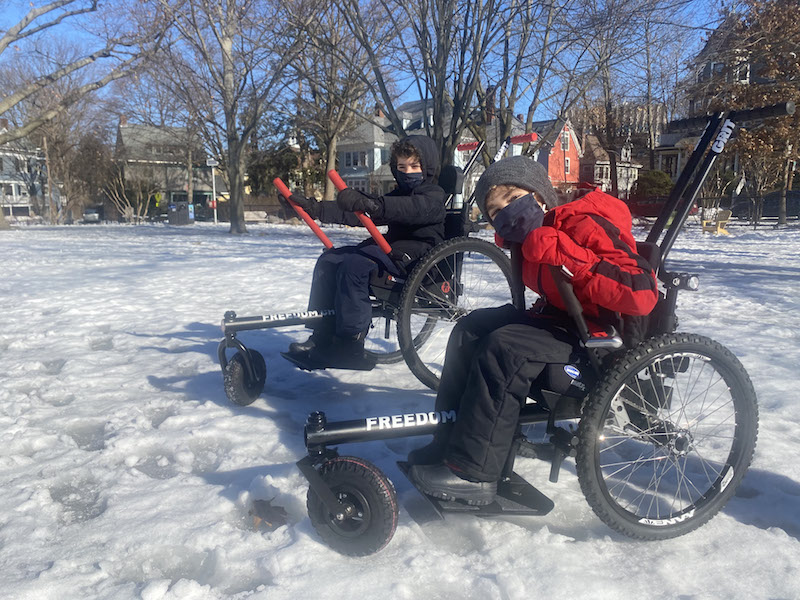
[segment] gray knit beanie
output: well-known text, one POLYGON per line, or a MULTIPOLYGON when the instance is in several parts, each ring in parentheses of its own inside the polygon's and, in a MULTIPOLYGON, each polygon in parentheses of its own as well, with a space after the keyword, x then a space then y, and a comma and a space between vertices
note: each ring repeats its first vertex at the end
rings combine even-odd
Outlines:
POLYGON ((475 198, 478 205, 485 218, 491 222, 486 211, 486 198, 491 188, 498 185, 512 185, 538 194, 548 208, 553 208, 559 204, 558 196, 550 182, 547 172, 543 165, 529 157, 520 155, 502 159, 490 165, 481 176, 476 186, 475 193, 475 198))

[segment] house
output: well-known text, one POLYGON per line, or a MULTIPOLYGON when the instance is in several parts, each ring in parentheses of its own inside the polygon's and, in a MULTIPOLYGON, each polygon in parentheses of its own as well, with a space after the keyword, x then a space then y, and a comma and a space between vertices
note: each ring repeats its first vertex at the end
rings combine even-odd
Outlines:
MULTIPOLYGON (((160 212, 165 212, 168 206, 180 202, 188 202, 187 165, 191 159, 193 194, 191 205, 210 207, 212 192, 212 168, 206 165, 206 153, 199 139, 185 128, 153 126, 127 123, 127 119, 122 117, 119 124, 116 143, 115 156, 123 168, 126 183, 133 181, 146 182, 146 188, 152 191, 160 212)), ((218 197, 228 194, 223 179, 217 176, 215 186, 218 197)))
POLYGON ((394 133, 388 132, 383 128, 389 128, 390 122, 380 111, 376 111, 372 121, 363 120, 352 130, 341 137, 337 146, 338 172, 350 188, 370 193, 383 194, 394 188, 396 183, 389 167, 390 147, 398 139, 394 133))
POLYGON ((701 131, 690 131, 683 129, 675 122, 671 122, 668 126, 666 131, 660 135, 658 145, 655 149, 655 166, 657 170, 665 171, 675 183, 699 140, 701 131))
POLYGON ((707 113, 713 101, 725 93, 725 88, 734 85, 743 85, 772 83, 772 80, 759 75, 763 65, 754 62, 746 49, 737 47, 741 43, 735 30, 735 26, 740 16, 730 12, 725 19, 709 37, 704 46, 692 62, 693 80, 687 90, 687 103, 689 116, 699 116, 707 113))
MULTIPOLYGON (((581 160, 580 175, 581 182, 593 182, 605 192, 611 191, 611 164, 608 153, 601 145, 596 135, 587 134, 584 140, 584 152, 581 160)), ((629 138, 619 150, 616 165, 617 172, 618 198, 627 199, 643 165, 632 160, 632 145, 629 138)))
POLYGON ((546 167, 552 185, 563 192, 575 189, 579 183, 580 163, 583 152, 574 128, 569 120, 561 118, 552 120, 532 122, 531 130, 544 140, 535 158, 546 167))
MULTIPOLYGON (((370 121, 363 121, 347 135, 342 136, 337 148, 339 173, 350 187, 374 193, 385 193, 394 188, 395 182, 389 167, 390 148, 397 136, 387 129, 391 129, 389 120, 378 111, 370 121)), ((581 151, 581 146, 569 121, 565 119, 533 122, 533 131, 544 138, 544 143, 533 157, 545 166, 554 187, 565 190, 573 189, 577 186, 581 151)), ((408 135, 426 135, 426 120, 432 124, 433 114, 429 101, 415 101, 402 104, 396 109, 408 135)), ((467 129, 452 162, 457 166, 464 167, 472 155, 475 139, 467 129)), ((486 135, 492 148, 499 146, 499 121, 490 117, 485 125, 486 135)), ((465 179, 464 194, 467 198, 483 170, 479 161, 465 179)), ((512 124, 512 137, 525 133, 525 123, 517 117, 512 124)), ((523 147, 515 144, 506 155, 515 155, 521 153, 523 147)))
MULTIPOLYGON (((43 153, 28 140, 24 138, 0 145, 0 204, 5 215, 11 218, 18 217, 27 217, 45 212, 44 193, 46 178, 45 162, 43 153)), ((5 132, 9 130, 9 121, 3 117, 0 121, 0 132, 5 132)))

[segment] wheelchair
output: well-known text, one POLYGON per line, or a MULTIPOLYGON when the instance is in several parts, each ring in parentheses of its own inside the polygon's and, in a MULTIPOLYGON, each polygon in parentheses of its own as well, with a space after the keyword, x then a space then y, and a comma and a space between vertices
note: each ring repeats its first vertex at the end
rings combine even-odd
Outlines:
MULTIPOLYGON (((581 340, 582 354, 569 364, 549 365, 533 385, 527 402, 521 408, 518 429, 503 470, 495 502, 487 506, 471 506, 455 501, 442 501, 422 494, 442 517, 449 513, 470 513, 480 517, 547 514, 555 505, 549 498, 513 471, 526 427, 544 423, 549 438, 544 455, 551 457, 550 481, 557 481, 564 458, 574 457, 581 490, 594 513, 613 530, 639 540, 665 540, 693 531, 711 519, 734 494, 754 455, 758 425, 758 405, 752 382, 739 360, 718 342, 701 335, 677 331, 676 303, 678 292, 698 290, 698 276, 668 271, 665 260, 716 158, 735 129, 736 123, 793 113, 795 105, 788 103, 771 107, 712 115, 700 140, 645 242, 637 243, 637 251, 655 267, 659 283, 659 299, 652 313, 640 322, 640 336, 621 335, 627 323, 592 336, 566 273, 553 267, 553 275, 569 317, 581 340)), ((339 456, 338 445, 434 433, 437 427, 458 419, 457 411, 398 414, 329 423, 322 411, 310 413, 303 433, 308 454, 296 464, 309 483, 307 507, 312 525, 326 545, 345 555, 362 556, 377 552, 390 542, 398 522, 398 504, 393 484, 376 466, 358 456, 339 456)), ((512 249, 513 287, 521 288, 520 253, 512 249)), ((407 475, 409 464, 398 461, 399 469, 407 475)))
MULTIPOLYGON (((444 167, 438 180, 448 196, 445 224, 445 240, 409 266, 397 268, 403 275, 395 276, 380 272, 371 278, 372 321, 365 343, 365 351, 377 365, 405 361, 412 372, 421 382, 433 390, 437 388, 450 332, 456 321, 476 308, 488 307, 520 301, 512 282, 510 259, 506 252, 489 241, 470 236, 478 229, 469 217, 472 198, 455 207, 454 199, 462 192, 464 173, 470 170, 483 148, 482 142, 475 150, 464 169, 452 166, 444 167)), ((230 402, 243 406, 251 404, 263 392, 267 375, 266 361, 258 351, 245 347, 237 335, 241 331, 303 325, 334 315, 332 310, 319 311, 303 311, 251 317, 239 317, 232 310, 225 313, 221 325, 224 336, 218 347, 218 357, 223 375, 225 392, 230 402), (229 349, 235 352, 228 358, 229 349)), ((358 216, 378 243, 391 257, 390 248, 366 215, 358 216)), ((316 224, 298 207, 294 208, 328 248, 333 246, 316 224)), ((503 155, 509 144, 529 141, 527 135, 506 139, 495 159, 503 155)), ((276 179, 275 184, 287 200, 291 194, 281 180, 276 179)), ((340 189, 346 186, 334 170, 328 174, 340 189)), ((300 367, 309 370, 314 368, 283 355, 300 367)))

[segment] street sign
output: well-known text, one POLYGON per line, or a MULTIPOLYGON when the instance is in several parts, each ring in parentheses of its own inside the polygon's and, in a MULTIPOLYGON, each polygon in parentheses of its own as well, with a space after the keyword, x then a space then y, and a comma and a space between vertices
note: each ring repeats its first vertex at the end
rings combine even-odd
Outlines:
POLYGON ((218 161, 213 158, 208 158, 206 162, 206 165, 209 167, 215 167, 219 165, 218 161))

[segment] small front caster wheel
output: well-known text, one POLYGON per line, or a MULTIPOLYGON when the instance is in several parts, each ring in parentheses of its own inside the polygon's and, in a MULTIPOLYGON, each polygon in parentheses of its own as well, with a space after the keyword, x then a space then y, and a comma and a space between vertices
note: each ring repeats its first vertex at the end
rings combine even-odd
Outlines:
POLYGON ((266 365, 263 356, 254 350, 248 348, 247 352, 255 373, 255 379, 249 374, 244 357, 241 352, 237 352, 228 363, 224 371, 224 386, 227 397, 233 403, 244 407, 255 401, 264 389, 266 378, 266 365))
POLYGON ((342 554, 352 556, 364 556, 377 552, 387 545, 395 531, 398 519, 398 504, 393 484, 378 468, 367 461, 357 457, 343 456, 325 462, 318 473, 342 504, 342 511, 333 515, 311 488, 307 494, 307 507, 311 523, 319 535, 328 546, 342 554))

